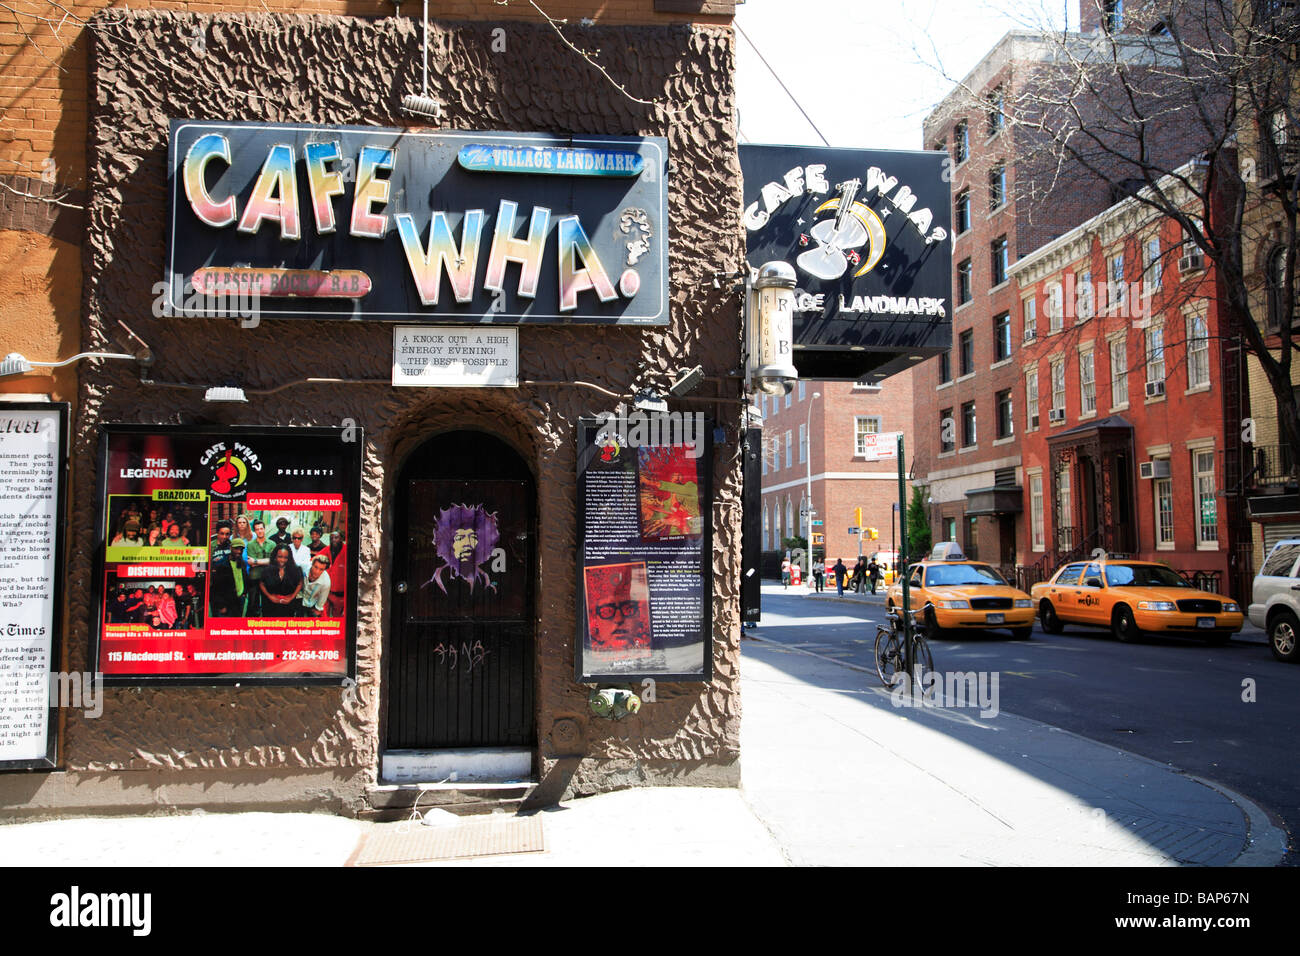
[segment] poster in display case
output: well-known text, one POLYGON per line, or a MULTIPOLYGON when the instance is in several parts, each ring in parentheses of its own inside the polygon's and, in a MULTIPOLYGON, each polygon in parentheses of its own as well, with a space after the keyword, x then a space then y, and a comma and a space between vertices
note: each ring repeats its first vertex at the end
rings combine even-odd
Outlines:
POLYGON ((336 683, 355 676, 357 530, 362 440, 360 429, 104 425, 100 481, 96 662, 107 683, 336 683))
POLYGON ((578 425, 579 548, 576 680, 711 680, 712 591, 710 502, 711 430, 701 416, 679 415, 648 416, 637 413, 629 417, 584 419, 578 425))

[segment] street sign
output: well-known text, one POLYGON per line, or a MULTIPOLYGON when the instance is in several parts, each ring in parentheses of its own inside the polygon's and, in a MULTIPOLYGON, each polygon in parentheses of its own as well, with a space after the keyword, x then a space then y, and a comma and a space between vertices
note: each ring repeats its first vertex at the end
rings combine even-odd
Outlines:
POLYGON ((898 432, 883 433, 860 435, 859 440, 863 442, 863 457, 869 461, 875 461, 893 459, 897 457, 898 432))
POLYGON ((821 527, 824 525, 824 521, 821 519, 816 519, 811 522, 812 527, 821 527))
POLYGON ((860 527, 849 527, 847 533, 854 535, 860 534, 860 527))

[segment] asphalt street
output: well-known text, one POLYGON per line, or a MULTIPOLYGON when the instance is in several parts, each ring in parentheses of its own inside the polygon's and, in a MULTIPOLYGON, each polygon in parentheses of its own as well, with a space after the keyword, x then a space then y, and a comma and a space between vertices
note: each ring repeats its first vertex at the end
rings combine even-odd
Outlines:
MULTIPOLYGON (((1295 757, 1300 728, 1300 667, 1276 662, 1265 645, 1234 641, 1216 648, 1200 642, 1158 638, 1136 645, 1119 643, 1106 632, 1068 626, 1062 635, 1047 635, 1036 625, 1031 640, 1013 641, 1007 631, 976 632, 932 642, 936 670, 997 673, 1002 711, 1041 721, 1218 782, 1249 797, 1273 814, 1289 835, 1287 863, 1300 864, 1295 840, 1300 831, 1300 763, 1295 757)), ((848 600, 838 601, 764 592, 762 624, 752 634, 866 670, 874 682, 873 650, 876 624, 885 621, 884 607, 848 600)))

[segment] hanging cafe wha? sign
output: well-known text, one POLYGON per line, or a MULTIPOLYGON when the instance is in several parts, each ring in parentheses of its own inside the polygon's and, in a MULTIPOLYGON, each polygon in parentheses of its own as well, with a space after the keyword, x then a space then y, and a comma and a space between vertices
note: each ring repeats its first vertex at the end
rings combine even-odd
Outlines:
POLYGON ((666 142, 663 138, 566 137, 523 133, 452 132, 418 133, 378 128, 171 121, 168 163, 169 225, 164 306, 173 315, 251 315, 251 301, 260 317, 312 319, 332 318, 514 324, 606 324, 663 325, 668 324, 666 142))
POLYGON ((870 372, 881 378, 951 347, 951 201, 944 152, 841 149, 747 144, 740 146, 748 265, 756 269, 771 261, 787 262, 795 269, 794 364, 804 378, 857 379, 870 372))

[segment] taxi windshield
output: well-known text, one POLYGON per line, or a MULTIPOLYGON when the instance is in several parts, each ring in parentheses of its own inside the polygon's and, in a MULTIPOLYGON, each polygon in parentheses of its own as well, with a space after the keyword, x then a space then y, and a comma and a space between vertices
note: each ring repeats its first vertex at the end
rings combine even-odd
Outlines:
POLYGON ((952 565, 931 565, 926 572, 925 587, 956 585, 979 584, 986 585, 1006 585, 1005 581, 998 572, 988 565, 954 564, 952 565))
POLYGON ((1111 587, 1129 586, 1142 587, 1171 587, 1186 588, 1191 587, 1182 577, 1169 568, 1159 565, 1144 565, 1108 564, 1105 569, 1107 585, 1111 587))

